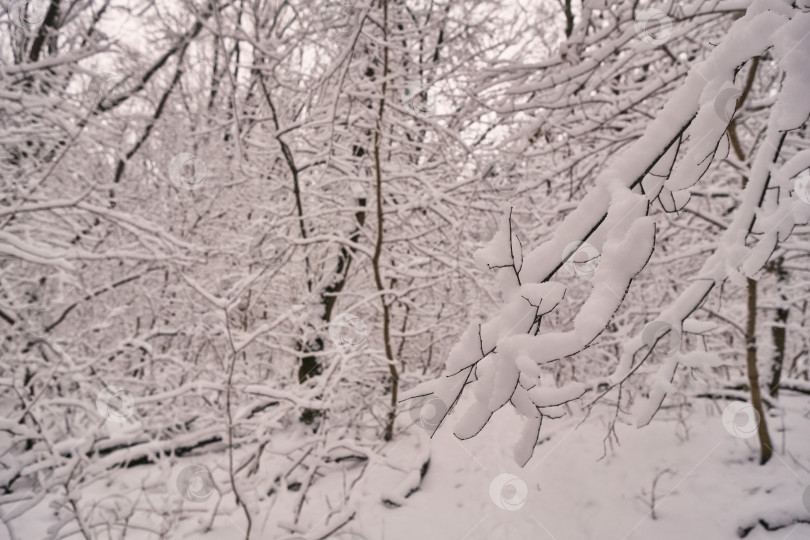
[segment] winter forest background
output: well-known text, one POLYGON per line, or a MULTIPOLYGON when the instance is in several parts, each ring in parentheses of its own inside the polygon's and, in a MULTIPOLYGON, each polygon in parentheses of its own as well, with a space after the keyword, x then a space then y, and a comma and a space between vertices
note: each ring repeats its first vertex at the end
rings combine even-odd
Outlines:
POLYGON ((0 539, 554 539, 810 538, 810 129, 810 0, 645 1, 641 0, 0 0, 0 539))

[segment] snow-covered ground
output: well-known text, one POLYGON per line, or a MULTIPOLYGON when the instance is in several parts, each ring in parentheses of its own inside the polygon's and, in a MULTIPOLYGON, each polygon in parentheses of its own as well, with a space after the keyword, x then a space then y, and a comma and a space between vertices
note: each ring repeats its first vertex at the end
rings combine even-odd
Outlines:
MULTIPOLYGON (((548 422, 532 460, 522 469, 514 464, 510 446, 519 421, 511 412, 500 411, 478 437, 459 442, 451 433, 453 414, 430 443, 433 458, 420 488, 399 507, 385 505, 381 500, 403 481, 406 471, 392 468, 388 463, 419 466, 419 445, 427 442, 417 427, 382 450, 389 462, 367 462, 364 476, 351 492, 350 505, 356 516, 329 538, 383 540, 518 539, 549 540, 712 539, 737 538, 741 527, 754 526, 761 517, 774 524, 783 516, 801 516, 810 521, 810 423, 805 400, 787 395, 781 398, 785 411, 773 411, 768 419, 776 450, 772 461, 759 467, 757 439, 734 436, 724 425, 721 411, 729 404, 698 399, 691 410, 664 409, 652 424, 642 430, 625 424, 617 427, 620 442, 601 459, 609 409, 597 410, 585 424, 548 422), (654 482, 655 518, 650 509, 654 482), (678 420, 689 416, 687 424, 678 420)), ((157 498, 137 504, 161 504, 161 490, 171 501, 181 466, 225 457, 200 455, 169 466, 134 467, 115 476, 121 485, 99 486, 97 492, 126 499, 128 485, 168 486, 151 490, 157 498)), ((308 494, 307 505, 298 525, 302 531, 327 530, 340 513, 329 514, 328 506, 336 507, 343 485, 350 485, 362 465, 357 465, 345 475, 333 474, 320 478, 308 494)), ((199 508, 199 517, 185 522, 186 538, 229 540, 243 536, 244 520, 228 495, 224 497, 211 530, 203 533, 200 524, 207 524, 216 496, 185 508, 199 508)), ((291 490, 253 504, 252 510, 264 514, 254 518, 254 538, 265 539, 306 538, 275 522, 276 516, 287 516, 297 494, 291 490)), ((44 503, 25 516, 18 533, 25 539, 43 538, 56 513, 44 503)), ((797 524, 769 532, 757 525, 746 538, 792 540, 810 538, 810 524, 797 524)), ((134 523, 126 537, 141 540, 158 537, 134 523)), ((218 486, 227 485, 226 478, 214 473, 218 486)), ((745 417, 739 417, 740 433, 745 431, 745 417)))
MULTIPOLYGON (((561 540, 575 539, 626 540, 633 539, 736 538, 738 527, 755 523, 758 517, 770 517, 782 511, 810 518, 810 508, 803 508, 802 495, 810 483, 810 422, 788 406, 791 429, 784 430, 780 418, 770 417, 772 434, 778 450, 769 464, 759 467, 756 440, 732 436, 723 425, 721 415, 712 402, 706 400, 695 407, 687 438, 674 410, 643 430, 623 425, 618 430, 621 444, 601 460, 605 430, 599 422, 589 422, 577 427, 575 421, 549 428, 531 460, 523 470, 513 464, 510 441, 516 432, 514 415, 502 413, 476 439, 460 442, 446 429, 440 430, 434 440, 432 465, 420 491, 410 497, 408 505, 394 510, 381 510, 370 496, 362 506, 353 529, 372 539, 538 539, 561 540), (654 479, 663 471, 655 487, 655 520, 648 505, 654 479)), ((810 525, 797 525, 766 534, 759 526, 748 538, 810 538, 810 525)), ((799 405, 801 400, 784 402, 799 405)))

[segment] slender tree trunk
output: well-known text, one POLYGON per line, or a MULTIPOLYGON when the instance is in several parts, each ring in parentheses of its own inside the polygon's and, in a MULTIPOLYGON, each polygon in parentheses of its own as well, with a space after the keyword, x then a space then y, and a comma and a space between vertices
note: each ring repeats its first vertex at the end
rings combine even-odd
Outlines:
POLYGON ((383 438, 387 441, 392 440, 398 397, 399 374, 394 359, 390 335, 390 309, 384 293, 385 288, 380 269, 380 262, 384 233, 384 225, 381 160, 380 150, 387 83, 389 73, 387 36, 388 10, 387 0, 381 0, 383 11, 383 22, 382 26, 384 47, 383 52, 383 72, 378 117, 378 126, 374 134, 374 152, 375 174, 377 230, 377 238, 374 255, 372 260, 375 282, 379 293, 383 314, 383 335, 385 351, 391 377, 391 403, 383 438))
POLYGON ((573 30, 574 23, 574 19, 572 7, 572 0, 565 0, 563 8, 565 16, 566 22, 565 34, 567 38, 571 37, 573 30))
MULTIPOLYGON (((338 294, 342 291, 347 281, 352 260, 355 253, 353 248, 341 247, 337 265, 334 271, 336 278, 334 283, 326 287, 320 295, 320 300, 324 308, 322 319, 327 327, 330 323, 338 294)), ((322 367, 314 353, 303 357, 299 369, 299 383, 303 384, 307 379, 322 373, 322 367)), ((359 198, 356 203, 362 209, 355 213, 357 227, 350 238, 352 242, 357 243, 360 239, 361 229, 365 222, 366 211, 365 213, 366 198, 359 198)), ((318 337, 314 342, 309 344, 299 341, 297 345, 298 350, 305 352, 316 353, 322 351, 324 344, 322 338, 318 337)), ((311 411, 306 414, 314 414, 316 411, 311 411)))
POLYGON ((766 417, 763 407, 757 366, 756 323, 757 299, 757 281, 747 277, 748 309, 746 332, 746 356, 747 370, 751 395, 752 405, 759 416, 759 421, 757 433, 760 445, 760 465, 765 464, 772 457, 772 445, 768 431, 766 417))
MULTIPOLYGON (((772 457, 772 445, 768 431, 766 417, 763 409, 757 362, 756 325, 757 297, 757 281, 747 277, 747 309, 746 340, 746 364, 752 405, 759 417, 757 432, 760 445, 760 464, 765 464, 772 457)), ((735 114, 742 108, 750 91, 758 70, 760 58, 755 56, 748 72, 744 88, 737 102, 735 114)), ((736 119, 732 118, 728 127, 729 142, 736 156, 741 162, 745 162, 745 154, 736 131, 736 119)), ((748 177, 742 176, 742 188, 747 187, 748 177)))
POLYGON ((769 384, 769 392, 772 398, 777 398, 784 360, 786 344, 786 327, 789 314, 789 310, 784 308, 778 308, 774 325, 772 328, 772 334, 775 350, 771 366, 771 376, 769 384))
MULTIPOLYGON (((774 323, 772 327, 772 336, 774 347, 774 353, 771 365, 771 375, 769 383, 769 392, 772 398, 777 398, 784 362, 786 346, 786 327, 789 315, 789 310, 786 296, 780 293, 780 298, 782 303, 777 309, 774 323)), ((772 263, 770 270, 776 274, 777 284, 785 283, 787 272, 784 271, 782 265, 783 259, 781 256, 772 263)))
MULTIPOLYGON (((337 264, 334 270, 335 279, 332 284, 326 287, 320 294, 320 299, 324 309, 322 319, 327 327, 329 325, 338 294, 342 291, 349 274, 349 269, 355 252, 353 248, 341 247, 337 264)), ((296 343, 296 350, 306 353, 301 359, 298 374, 299 383, 303 384, 310 378, 317 376, 322 372, 322 366, 317 355, 324 347, 324 341, 320 336, 310 343, 300 340, 296 343)), ((304 240, 308 237, 303 208, 299 169, 295 161, 292 149, 279 135, 277 141, 290 171, 300 234, 304 240)), ((276 131, 280 130, 280 124, 276 109, 262 74, 257 72, 260 88, 271 113, 276 131)), ((361 198, 356 201, 360 209, 355 214, 357 225, 350 238, 352 242, 357 243, 366 217, 366 198, 361 198)), ((311 424, 320 411, 305 409, 302 414, 301 419, 304 423, 311 424)), ((313 286, 311 266, 308 255, 305 259, 307 278, 307 289, 311 291, 313 286)))

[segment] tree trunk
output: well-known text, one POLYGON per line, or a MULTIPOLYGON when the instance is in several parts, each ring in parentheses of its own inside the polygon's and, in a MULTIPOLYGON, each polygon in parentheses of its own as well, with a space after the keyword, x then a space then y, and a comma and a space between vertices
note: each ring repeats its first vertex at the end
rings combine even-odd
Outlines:
POLYGON ((383 317, 383 337, 385 351, 391 377, 391 403, 384 433, 384 440, 389 441, 393 438, 393 433, 398 397, 399 374, 394 358, 390 335, 390 308, 384 292, 385 288, 380 267, 380 258, 382 250, 384 230, 383 197, 382 187, 381 146, 383 119, 389 71, 388 56, 389 52, 387 40, 388 9, 387 0, 382 0, 383 16, 382 26, 383 38, 383 73, 378 115, 378 127, 374 134, 374 158, 375 172, 377 236, 374 254, 372 260, 375 281, 382 305, 383 317))
MULTIPOLYGON (((786 345, 786 328, 789 312, 787 298, 784 294, 780 294, 780 299, 782 303, 776 310, 776 316, 772 330, 772 336, 774 347, 774 353, 771 365, 771 375, 769 383, 769 392, 772 398, 777 398, 783 368, 786 345)), ((787 274, 782 267, 783 258, 781 257, 774 261, 769 270, 776 274, 778 286, 786 281, 787 274)))
MULTIPOLYGON (((760 445, 760 464, 765 464, 772 456, 772 446, 767 427, 766 417, 763 409, 757 364, 756 324, 757 298, 757 282, 749 277, 747 281, 747 306, 746 343, 746 362, 752 405, 759 417, 757 432, 760 445)), ((737 102, 735 113, 743 107, 756 75, 761 57, 754 57, 751 64, 743 91, 737 102)), ((727 130, 731 147, 738 159, 745 162, 745 155, 736 131, 736 119, 732 117, 727 130)), ((744 175, 741 180, 742 188, 745 189, 748 183, 748 178, 744 175)))
POLYGON ((766 464, 772 456, 772 444, 768 433, 765 413, 763 407, 757 366, 756 343, 756 321, 757 299, 757 281, 747 277, 748 311, 746 331, 746 361, 752 404, 759 417, 757 432, 760 445, 760 465, 766 464))

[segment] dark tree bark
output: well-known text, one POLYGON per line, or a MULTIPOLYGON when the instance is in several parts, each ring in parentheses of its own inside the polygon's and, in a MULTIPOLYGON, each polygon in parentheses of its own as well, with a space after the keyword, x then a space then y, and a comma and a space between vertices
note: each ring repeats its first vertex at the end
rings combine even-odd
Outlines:
MULTIPOLYGON (((777 399, 783 366, 786 347, 786 327, 789 315, 789 310, 787 306, 787 297, 782 293, 780 297, 782 305, 777 308, 774 324, 772 327, 772 337, 775 350, 771 365, 771 375, 769 383, 769 392, 771 397, 777 399)), ((784 283, 787 279, 787 272, 782 268, 783 258, 780 257, 771 264, 769 270, 776 274, 778 284, 784 283)))
POLYGON ((762 465, 768 462, 772 455, 772 445, 768 431, 766 417, 763 407, 757 364, 756 323, 757 297, 757 281, 747 277, 748 304, 748 312, 746 330, 746 361, 752 404, 759 417, 757 433, 760 445, 760 464, 762 465))

